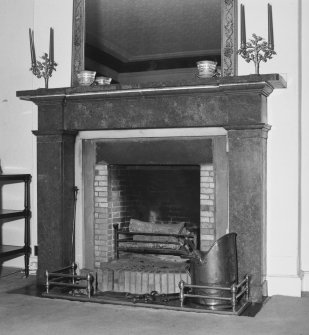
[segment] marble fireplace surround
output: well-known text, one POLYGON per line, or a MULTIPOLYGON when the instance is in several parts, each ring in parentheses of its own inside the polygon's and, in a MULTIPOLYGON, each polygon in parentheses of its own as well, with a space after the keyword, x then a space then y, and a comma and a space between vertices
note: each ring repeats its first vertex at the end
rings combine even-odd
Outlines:
POLYGON ((74 205, 73 188, 75 184, 75 148, 77 135, 86 132, 111 130, 116 131, 131 130, 162 129, 166 132, 170 129, 184 132, 205 129, 224 129, 226 133, 228 170, 228 200, 227 219, 230 232, 237 232, 239 271, 240 277, 247 273, 251 276, 251 298, 255 301, 261 300, 266 272, 266 165, 267 134, 270 128, 267 122, 267 98, 275 88, 285 88, 286 84, 283 78, 276 74, 201 79, 195 81, 175 82, 147 85, 115 85, 100 87, 78 87, 21 91, 17 92, 17 96, 21 99, 34 102, 38 107, 38 130, 33 132, 37 137, 38 254, 38 280, 43 281, 45 270, 53 270, 69 264, 72 260, 72 234, 74 205))

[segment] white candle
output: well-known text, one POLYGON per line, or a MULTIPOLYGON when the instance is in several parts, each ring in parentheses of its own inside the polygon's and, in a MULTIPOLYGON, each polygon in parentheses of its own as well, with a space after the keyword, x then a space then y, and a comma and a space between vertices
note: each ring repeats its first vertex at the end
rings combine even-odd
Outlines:
POLYGON ((268 6, 268 44, 269 48, 273 50, 274 48, 274 44, 273 27, 273 22, 272 11, 272 7, 269 3, 268 6))
POLYGON ((34 31, 32 31, 32 39, 33 53, 33 57, 34 65, 36 65, 36 56, 35 51, 34 36, 34 31))
POLYGON ((33 51, 33 47, 32 36, 31 29, 29 27, 29 36, 30 46, 31 60, 31 64, 33 67, 34 63, 33 51))
POLYGON ((241 4, 241 48, 245 49, 246 47, 246 35, 245 18, 245 13, 244 6, 245 5, 241 4))
POLYGON ((54 59, 54 39, 53 28, 50 28, 50 36, 49 53, 49 58, 51 63, 53 63, 54 59))

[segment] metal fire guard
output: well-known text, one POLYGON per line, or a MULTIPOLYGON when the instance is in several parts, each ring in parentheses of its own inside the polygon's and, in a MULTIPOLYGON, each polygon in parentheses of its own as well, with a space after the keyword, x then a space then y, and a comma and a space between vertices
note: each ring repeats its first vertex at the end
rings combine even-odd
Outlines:
POLYGON ((87 273, 86 275, 77 275, 76 268, 77 270, 77 266, 74 262, 71 266, 65 267, 52 272, 47 271, 47 269, 45 273, 46 277, 46 292, 42 295, 47 296, 51 296, 54 294, 49 291, 54 287, 70 288, 72 289, 71 293, 74 297, 76 290, 82 291, 80 290, 85 290, 87 295, 89 299, 94 295, 96 291, 97 281, 91 273, 87 273), (84 281, 86 283, 80 283, 84 281))
MULTIPOLYGON (((179 285, 180 291, 180 301, 181 307, 184 307, 184 302, 185 298, 199 298, 213 300, 217 300, 220 302, 225 302, 231 307, 233 312, 243 310, 249 301, 249 277, 247 274, 241 283, 237 284, 234 284, 229 287, 197 285, 190 284, 186 284, 184 281, 180 281, 179 285), (185 289, 197 289, 214 290, 218 291, 218 296, 213 295, 185 293, 185 289), (231 296, 226 298, 219 293, 225 293, 229 292, 231 296), (243 297, 244 297, 244 301, 241 301, 243 297)), ((208 308, 212 308, 211 304, 208 308)))

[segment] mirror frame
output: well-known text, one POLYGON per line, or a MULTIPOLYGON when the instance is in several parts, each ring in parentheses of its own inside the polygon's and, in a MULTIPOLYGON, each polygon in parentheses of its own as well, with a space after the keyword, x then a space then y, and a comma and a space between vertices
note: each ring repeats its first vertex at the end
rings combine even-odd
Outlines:
MULTIPOLYGON (((221 64, 222 76, 237 76, 237 51, 238 47, 237 32, 238 23, 237 20, 237 0, 221 0, 221 64)), ((85 58, 85 0, 73 0, 73 23, 72 46, 72 55, 71 78, 71 86, 78 86, 77 73, 84 70, 85 58)))

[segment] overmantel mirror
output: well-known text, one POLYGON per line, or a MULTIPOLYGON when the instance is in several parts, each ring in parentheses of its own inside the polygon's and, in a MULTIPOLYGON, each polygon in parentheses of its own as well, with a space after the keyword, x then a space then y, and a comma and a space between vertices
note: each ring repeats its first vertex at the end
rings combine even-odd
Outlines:
POLYGON ((73 18, 72 87, 77 85, 77 73, 84 69, 96 71, 98 75, 107 76, 113 78, 113 82, 122 84, 148 81, 182 79, 191 78, 196 75, 196 62, 202 60, 211 60, 216 61, 223 77, 237 75, 237 0, 87 0, 74 0, 73 18))

